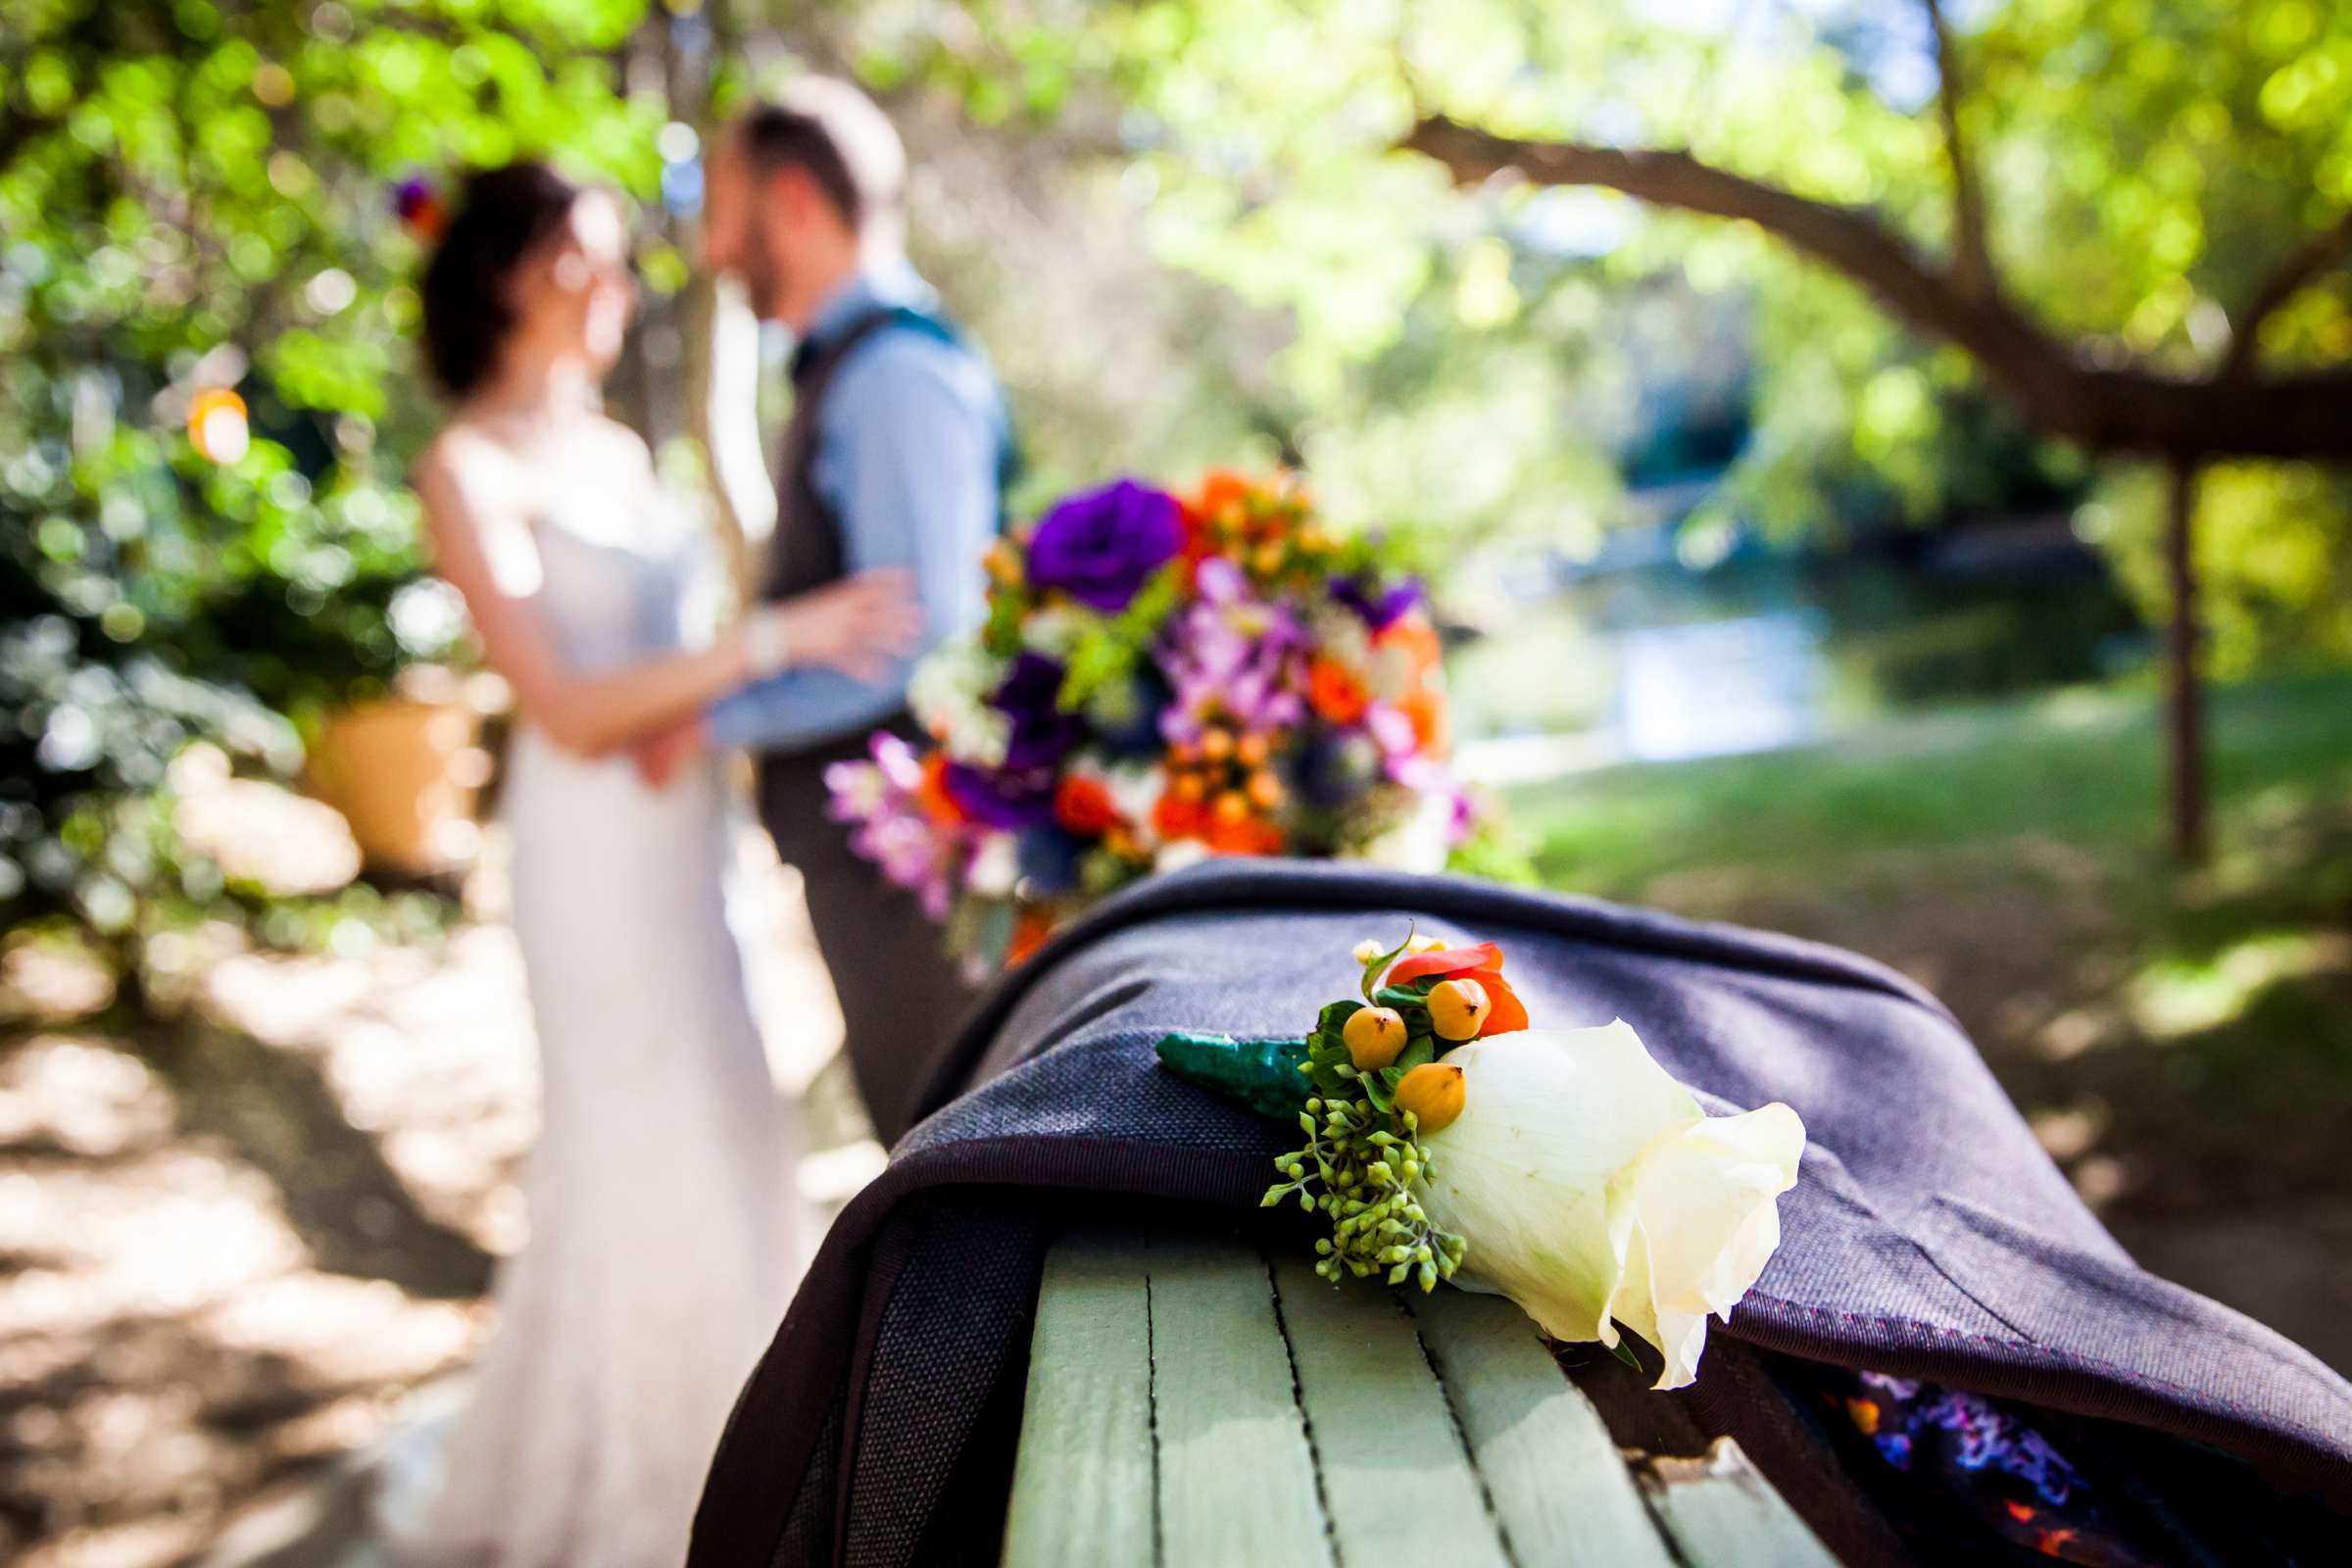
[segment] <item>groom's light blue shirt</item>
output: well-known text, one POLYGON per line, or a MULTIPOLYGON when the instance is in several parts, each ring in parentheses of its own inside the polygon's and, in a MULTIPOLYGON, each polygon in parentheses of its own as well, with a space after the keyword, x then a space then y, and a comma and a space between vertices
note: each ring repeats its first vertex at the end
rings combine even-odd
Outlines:
MULTIPOLYGON (((999 527, 1004 415, 993 373, 976 353, 926 331, 887 330, 860 346, 838 372, 820 415, 812 479, 841 524, 847 571, 902 566, 913 572, 924 617, 923 650, 976 627, 986 615, 982 558, 999 527)), ((709 728, 716 745, 765 751, 798 751, 878 723, 904 708, 906 684, 918 654, 899 662, 881 683, 864 684, 827 667, 802 666, 741 688, 708 710, 709 728)), ((821 344, 878 305, 903 305, 931 313, 938 298, 911 269, 863 271, 837 290, 812 320, 807 340, 821 344)))

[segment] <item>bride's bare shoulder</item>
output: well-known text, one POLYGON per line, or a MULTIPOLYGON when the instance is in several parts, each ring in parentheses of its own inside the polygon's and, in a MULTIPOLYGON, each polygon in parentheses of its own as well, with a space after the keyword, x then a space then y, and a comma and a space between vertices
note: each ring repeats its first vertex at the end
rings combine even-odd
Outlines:
POLYGON ((516 488, 518 464, 513 453, 490 433, 462 416, 444 425, 418 456, 413 476, 416 487, 429 502, 438 499, 457 501, 474 510, 493 503, 516 488))
POLYGON ((603 442, 616 463, 625 466, 651 472, 653 467, 652 450, 636 428, 609 416, 599 415, 594 422, 603 442))

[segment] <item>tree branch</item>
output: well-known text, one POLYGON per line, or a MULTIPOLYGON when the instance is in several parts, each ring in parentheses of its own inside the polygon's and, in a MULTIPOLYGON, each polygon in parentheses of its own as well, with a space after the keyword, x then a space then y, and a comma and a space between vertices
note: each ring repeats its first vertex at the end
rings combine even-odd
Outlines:
MULTIPOLYGON (((2336 371, 2245 380, 2228 388, 2205 378, 2187 379, 2134 366, 2117 368, 2088 364, 2074 348, 2047 335, 1994 294, 1969 298, 1872 212, 1806 198, 1776 185, 1728 172, 1682 152, 1518 140, 1497 136, 1439 116, 1423 120, 1398 145, 1445 165, 1459 183, 1478 184, 1509 172, 1542 185, 1610 187, 1657 206, 1750 222, 1872 292, 1895 318, 1920 332, 1963 349, 2037 428, 2099 453, 2131 452, 2180 460, 2226 455, 2256 457, 2341 457, 2352 447, 2352 373, 2336 371)), ((2306 265, 2310 272, 2352 248, 2350 234, 2334 250, 2306 265)))
POLYGON ((1937 96, 1947 161, 1953 185, 1954 223, 1952 284, 1965 298, 1990 297, 1997 283, 1989 252, 1984 197, 1960 127, 1959 109, 1962 89, 1956 52, 1940 0, 1922 0, 1933 33, 1938 76, 1937 96))
POLYGON ((1965 349, 2031 410, 2054 424, 2064 419, 2065 380, 2079 370, 2070 353, 1993 298, 1969 298, 1870 211, 1805 198, 1779 186, 1728 172, 1681 152, 1517 140, 1494 135, 1439 116, 1422 121, 1400 144, 1445 164, 1460 182, 1476 183, 1512 169, 1539 184, 1605 186, 1661 206, 1752 222, 1874 293, 1899 320, 1965 349))
POLYGON ((2264 321, 2303 289, 2352 255, 2352 210, 2348 210, 2331 225, 2309 234, 2291 253, 2231 322, 2231 340, 2214 376, 2217 381, 2239 381, 2253 369, 2259 355, 2259 332, 2264 321))

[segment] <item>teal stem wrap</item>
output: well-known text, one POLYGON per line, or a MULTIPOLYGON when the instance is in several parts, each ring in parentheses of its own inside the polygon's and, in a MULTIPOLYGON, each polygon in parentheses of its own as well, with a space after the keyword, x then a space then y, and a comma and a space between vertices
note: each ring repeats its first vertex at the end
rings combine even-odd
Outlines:
POLYGON ((1295 1121, 1313 1089, 1301 1066, 1308 1059, 1308 1043, 1301 1039, 1236 1039, 1222 1035, 1172 1033, 1157 1042, 1156 1053, 1162 1064, 1179 1077, 1232 1099, 1264 1115, 1287 1123, 1295 1121))

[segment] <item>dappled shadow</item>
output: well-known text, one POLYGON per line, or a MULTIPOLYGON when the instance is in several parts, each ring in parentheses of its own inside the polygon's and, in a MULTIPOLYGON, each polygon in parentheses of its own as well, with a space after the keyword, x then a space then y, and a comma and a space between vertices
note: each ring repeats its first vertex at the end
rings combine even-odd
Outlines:
POLYGON ((154 1036, 147 1057, 171 1090, 184 1134, 220 1140, 278 1188, 286 1217, 322 1270, 392 1282, 414 1296, 469 1298, 486 1290, 494 1259, 473 1239, 426 1214, 385 1158, 376 1139, 352 1125, 315 1054, 278 1048, 192 1016, 154 1036))

